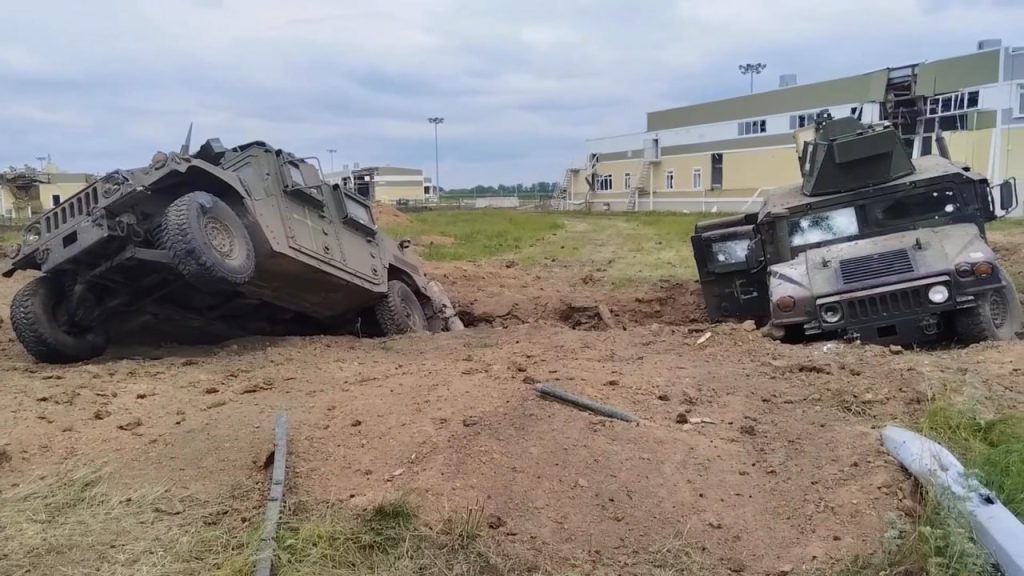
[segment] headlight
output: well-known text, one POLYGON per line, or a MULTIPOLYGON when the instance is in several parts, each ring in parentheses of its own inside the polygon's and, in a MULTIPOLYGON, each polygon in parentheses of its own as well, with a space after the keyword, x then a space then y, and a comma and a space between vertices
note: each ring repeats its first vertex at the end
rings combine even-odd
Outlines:
POLYGON ((950 296, 949 289, 944 285, 933 285, 928 291, 928 300, 934 304, 941 304, 947 301, 950 296))
POLYGON ((988 262, 977 262, 973 267, 973 271, 975 276, 981 279, 985 279, 991 277, 994 272, 994 267, 992 263, 988 262))
POLYGON ((796 306, 796 301, 794 297, 790 296, 783 296, 777 299, 775 303, 777 307, 781 312, 786 313, 792 312, 796 306))
POLYGON ((824 305, 820 309, 820 314, 822 319, 825 323, 832 324, 840 322, 843 318, 843 311, 841 306, 837 303, 829 303, 824 305))
POLYGON ((955 272, 958 277, 963 278, 971 278, 974 274, 973 267, 971 263, 966 262, 962 262, 955 265, 955 272))
POLYGON ((41 234, 41 229, 38 224, 33 224, 28 227, 25 231, 23 235, 23 239, 26 245, 30 245, 40 240, 41 234))

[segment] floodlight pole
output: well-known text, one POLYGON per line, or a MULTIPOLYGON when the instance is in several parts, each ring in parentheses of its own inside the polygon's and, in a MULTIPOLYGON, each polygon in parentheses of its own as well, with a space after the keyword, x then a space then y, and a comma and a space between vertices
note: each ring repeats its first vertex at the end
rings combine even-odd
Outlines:
POLYGON ((334 156, 337 151, 337 149, 330 149, 325 150, 329 153, 330 157, 330 170, 333 174, 334 170, 334 156))
POLYGON ((431 117, 427 119, 429 123, 433 124, 434 128, 435 144, 435 172, 434 185, 436 196, 440 196, 439 165, 438 140, 438 125, 444 122, 444 117, 431 117))
POLYGON ((766 69, 767 65, 763 63, 749 63, 745 64, 739 65, 739 70, 741 74, 750 76, 750 93, 753 94, 753 88, 754 76, 761 73, 766 69))

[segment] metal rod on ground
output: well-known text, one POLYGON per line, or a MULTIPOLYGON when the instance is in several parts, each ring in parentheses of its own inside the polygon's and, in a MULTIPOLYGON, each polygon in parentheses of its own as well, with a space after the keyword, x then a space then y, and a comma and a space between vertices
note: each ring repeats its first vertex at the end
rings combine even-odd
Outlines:
POLYGON ((562 401, 591 412, 611 418, 627 422, 635 422, 636 418, 629 414, 597 403, 581 397, 577 396, 555 387, 544 384, 539 384, 536 389, 539 393, 562 401))
POLYGON ((255 566, 255 576, 270 576, 271 572, 276 542, 276 531, 281 511, 284 489, 287 449, 287 418, 285 412, 279 412, 276 417, 275 430, 273 467, 271 479, 271 485, 268 498, 260 547, 255 566))

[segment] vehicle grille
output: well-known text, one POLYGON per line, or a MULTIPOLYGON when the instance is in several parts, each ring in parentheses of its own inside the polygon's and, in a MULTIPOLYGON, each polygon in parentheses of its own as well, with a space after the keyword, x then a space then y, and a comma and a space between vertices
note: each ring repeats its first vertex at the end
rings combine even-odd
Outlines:
POLYGON ((909 253, 906 249, 899 249, 870 255, 841 260, 839 264, 841 279, 844 284, 851 284, 913 272, 914 268, 909 253))
POLYGON ((99 198, 97 189, 95 186, 69 199, 52 210, 43 218, 43 233, 47 235, 58 231, 67 226, 69 222, 74 222, 76 218, 86 215, 95 206, 99 205, 99 198))
POLYGON ((927 307, 927 302, 924 287, 913 287, 888 293, 873 295, 843 301, 847 322, 858 322, 914 313, 927 307))

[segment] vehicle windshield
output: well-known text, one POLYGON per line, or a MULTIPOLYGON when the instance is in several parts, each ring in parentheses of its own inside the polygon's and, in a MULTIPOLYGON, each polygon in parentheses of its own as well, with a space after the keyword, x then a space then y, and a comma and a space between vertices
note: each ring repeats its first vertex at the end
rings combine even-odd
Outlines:
POLYGON ((789 239, 792 247, 797 247, 846 238, 859 234, 860 228, 855 207, 850 206, 829 211, 811 214, 789 221, 789 239))
POLYGON ((960 207, 955 192, 951 189, 946 190, 932 190, 919 193, 880 200, 867 205, 866 215, 873 228, 881 229, 946 217, 959 211, 960 207))
POLYGON ((833 243, 863 235, 871 235, 891 229, 904 229, 954 215, 962 211, 956 192, 952 189, 942 189, 879 198, 862 205, 845 207, 805 215, 789 220, 789 241, 792 248, 833 243))

